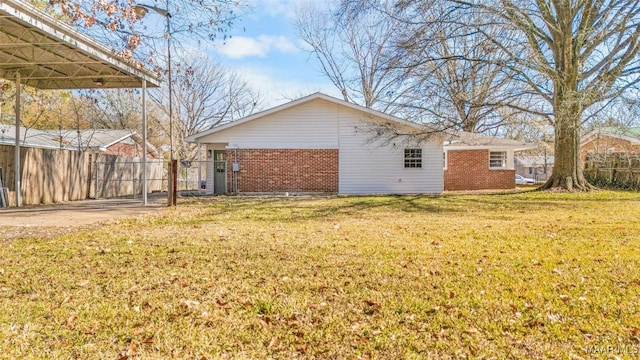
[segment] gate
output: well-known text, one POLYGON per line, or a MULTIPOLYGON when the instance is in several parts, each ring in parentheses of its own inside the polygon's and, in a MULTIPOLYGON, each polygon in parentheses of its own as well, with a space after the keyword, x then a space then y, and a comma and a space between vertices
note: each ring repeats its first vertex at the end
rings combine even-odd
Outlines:
MULTIPOLYGON (((94 180, 92 188, 90 191, 95 198, 108 198, 134 196, 141 195, 143 190, 142 182, 143 180, 143 168, 141 158, 124 157, 111 155, 99 155, 94 164, 94 180)), ((149 193, 167 191, 168 182, 167 179, 167 165, 165 161, 154 159, 147 159, 147 189, 149 193)))
POLYGON ((206 192, 206 171, 207 161, 187 160, 180 160, 179 165, 177 179, 177 192, 183 196, 204 195, 206 192))

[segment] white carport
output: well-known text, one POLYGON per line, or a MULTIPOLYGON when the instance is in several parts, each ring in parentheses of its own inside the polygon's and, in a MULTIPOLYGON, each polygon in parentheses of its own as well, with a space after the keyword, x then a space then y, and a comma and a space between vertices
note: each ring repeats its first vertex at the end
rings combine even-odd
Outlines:
MULTIPOLYGON (((103 88, 142 88, 143 145, 143 166, 146 170, 146 142, 147 138, 146 113, 146 87, 158 87, 160 80, 157 75, 145 69, 123 61, 109 48, 78 32, 71 27, 42 12, 31 5, 19 0, 1 0, 0 5, 0 78, 14 80, 16 84, 16 128, 20 129, 20 87, 24 84, 41 89, 80 89, 103 88)), ((20 134, 17 132, 15 147, 15 205, 20 207, 20 134)), ((146 171, 143 171, 143 203, 147 204, 147 186, 146 171)))

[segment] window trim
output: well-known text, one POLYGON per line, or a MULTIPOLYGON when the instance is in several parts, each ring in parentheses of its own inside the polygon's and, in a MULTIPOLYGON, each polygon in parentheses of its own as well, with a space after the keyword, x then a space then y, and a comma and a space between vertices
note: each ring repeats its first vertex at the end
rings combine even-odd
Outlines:
POLYGON ((422 148, 404 148, 403 164, 405 169, 421 169, 423 160, 423 153, 422 148), (415 156, 410 156, 412 153, 415 156), (419 156, 415 155, 415 154, 419 154, 419 156))
POLYGON ((489 169, 499 169, 497 170, 503 169, 507 169, 508 164, 507 163, 507 151, 491 151, 490 149, 489 154, 489 169), (492 162, 494 159, 492 157, 493 154, 500 154, 501 159, 501 165, 499 166, 494 166, 493 167, 492 162))

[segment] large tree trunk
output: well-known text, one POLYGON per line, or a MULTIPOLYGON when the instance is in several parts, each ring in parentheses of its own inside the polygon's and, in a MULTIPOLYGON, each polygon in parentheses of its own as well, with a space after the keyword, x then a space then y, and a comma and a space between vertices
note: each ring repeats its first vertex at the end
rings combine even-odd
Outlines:
POLYGON ((587 182, 583 174, 580 153, 580 135, 582 112, 579 100, 574 99, 568 100, 560 95, 555 104, 556 105, 555 116, 556 122, 555 126, 554 165, 552 176, 548 180, 541 188, 544 190, 556 188, 571 191, 588 191, 596 188, 587 182))

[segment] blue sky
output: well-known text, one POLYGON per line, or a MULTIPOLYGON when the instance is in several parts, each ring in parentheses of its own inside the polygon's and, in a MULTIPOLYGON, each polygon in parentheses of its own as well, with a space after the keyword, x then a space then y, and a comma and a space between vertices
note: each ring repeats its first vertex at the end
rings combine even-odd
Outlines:
POLYGON ((319 73, 317 64, 309 52, 302 49, 304 45, 297 35, 294 22, 296 6, 307 0, 253 0, 253 10, 237 21, 230 33, 232 37, 223 44, 219 40, 209 53, 223 64, 236 72, 262 93, 265 107, 277 105, 298 97, 319 91, 335 96, 340 94, 329 81, 319 73))

